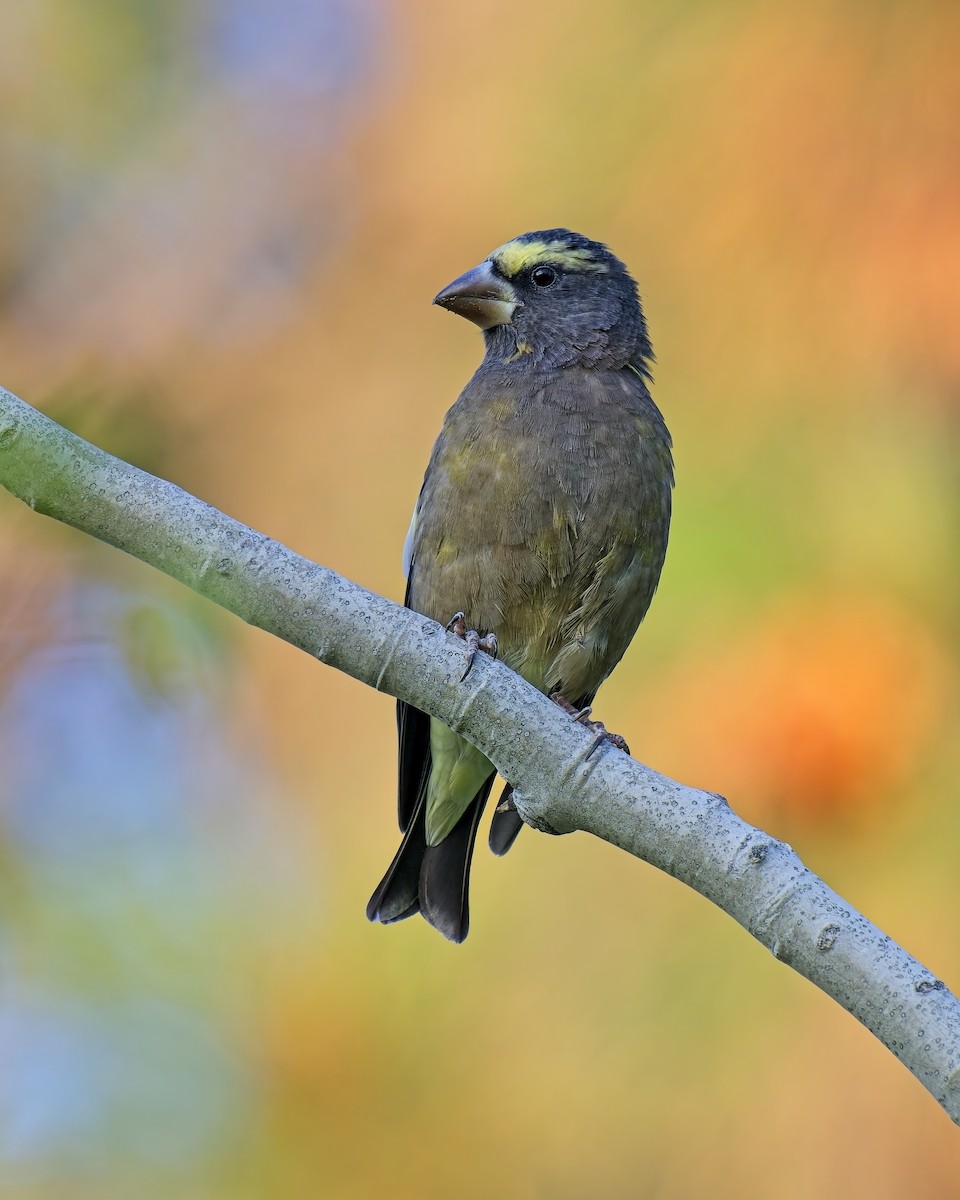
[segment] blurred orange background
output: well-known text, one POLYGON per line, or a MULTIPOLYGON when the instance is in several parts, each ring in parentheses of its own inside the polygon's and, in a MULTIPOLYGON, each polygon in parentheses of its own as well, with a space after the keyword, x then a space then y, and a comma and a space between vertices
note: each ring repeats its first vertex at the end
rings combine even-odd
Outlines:
MULTIPOLYGON (((0 16, 0 382, 77 431, 370 588, 401 599, 400 549, 435 431, 482 352, 477 331, 429 306, 436 290, 512 235, 561 223, 608 242, 638 277, 658 357, 655 395, 675 436, 678 490, 670 551, 655 606, 597 707, 648 764, 725 795, 743 816, 792 843, 811 867, 953 987, 960 987, 960 705, 958 701, 960 336, 960 8, 950 3, 761 5, 758 0, 470 6, 372 0, 35 1, 0 16)), ((526 832, 505 861, 477 852, 471 938, 456 949, 418 920, 390 929, 368 926, 362 909, 396 844, 393 705, 118 554, 37 516, 0 494, 0 1194, 21 1197, 544 1197, 895 1197, 960 1195, 958 1133, 928 1095, 860 1026, 692 892, 583 834, 556 840, 526 832)))

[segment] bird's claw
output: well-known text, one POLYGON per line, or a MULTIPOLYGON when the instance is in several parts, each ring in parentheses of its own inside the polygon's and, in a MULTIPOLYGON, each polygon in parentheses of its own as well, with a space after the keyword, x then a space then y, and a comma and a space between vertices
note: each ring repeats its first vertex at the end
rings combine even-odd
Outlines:
POLYGON ((512 811, 516 811, 516 806, 513 797, 513 792, 511 788, 508 793, 505 789, 504 795, 500 802, 495 809, 495 813, 502 814, 512 811))
POLYGON ((607 731, 602 722, 589 720, 592 710, 590 706, 578 710, 571 704, 558 692, 552 692, 549 698, 571 716, 571 720, 582 724, 596 735, 592 744, 586 756, 585 761, 589 760, 602 743, 608 742, 616 748, 629 755, 630 751, 627 742, 621 735, 607 731))
POLYGON ((602 722, 588 722, 589 727, 594 730, 596 735, 584 761, 588 761, 603 742, 608 742, 616 748, 629 755, 630 751, 627 742, 620 734, 608 732, 602 722))
POLYGON ((465 614, 461 611, 457 611, 451 618, 445 626, 446 632, 451 632, 461 638, 465 638, 466 634, 465 614))
POLYGON ((495 634, 489 633, 481 637, 478 631, 467 629, 464 612, 456 612, 446 626, 447 631, 462 639, 466 644, 466 663, 460 682, 465 681, 474 663, 478 650, 485 652, 495 659, 498 653, 498 643, 495 634))

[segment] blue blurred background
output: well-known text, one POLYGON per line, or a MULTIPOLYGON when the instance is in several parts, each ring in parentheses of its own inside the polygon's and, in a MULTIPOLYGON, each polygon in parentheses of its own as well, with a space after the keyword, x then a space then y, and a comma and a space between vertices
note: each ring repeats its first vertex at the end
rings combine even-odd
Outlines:
MULTIPOLYGON (((477 332, 429 307, 436 290, 515 233, 562 223, 609 242, 638 277, 658 355, 655 395, 676 437, 676 519, 662 586, 638 639, 599 699, 600 714, 653 767, 727 795, 739 813, 791 842, 816 871, 955 988, 960 984, 960 706, 958 702, 960 325, 960 11, 952 3, 760 5, 759 0, 467 6, 363 0, 30 0, 0 15, 0 382, 75 430, 373 589, 401 599, 400 548, 438 422, 480 357, 477 332)), ((914 1080, 853 1021, 691 892, 596 841, 525 835, 504 862, 477 854, 471 939, 458 950, 417 921, 387 930, 366 925, 362 906, 395 846, 392 704, 241 623, 144 567, 34 515, 3 493, 0 515, 0 1193, 18 1197, 479 1197, 903 1197, 921 1175, 928 1198, 956 1197, 960 1156, 953 1127, 914 1080)))

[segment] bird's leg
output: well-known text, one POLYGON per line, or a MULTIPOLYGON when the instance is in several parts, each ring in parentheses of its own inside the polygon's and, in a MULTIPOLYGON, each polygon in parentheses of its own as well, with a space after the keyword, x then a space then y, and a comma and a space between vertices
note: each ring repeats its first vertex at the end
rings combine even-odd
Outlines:
POLYGON ((501 814, 513 811, 517 811, 515 802, 513 798, 513 791, 512 787, 505 787, 504 791, 496 807, 495 812, 501 814))
POLYGON ((477 630, 468 630, 465 621, 465 615, 462 611, 454 614, 446 626, 447 631, 464 640, 466 644, 466 663, 460 683, 466 679, 473 665, 477 651, 481 650, 496 658, 498 651, 497 637, 492 632, 481 637, 477 630))
POLYGON ((589 706, 579 710, 569 703, 559 691, 555 691, 548 697, 575 721, 580 723, 595 733, 595 739, 588 752, 585 761, 589 759, 603 742, 608 742, 618 749, 629 755, 630 751, 627 742, 621 735, 607 731, 603 723, 589 719, 592 710, 589 706))

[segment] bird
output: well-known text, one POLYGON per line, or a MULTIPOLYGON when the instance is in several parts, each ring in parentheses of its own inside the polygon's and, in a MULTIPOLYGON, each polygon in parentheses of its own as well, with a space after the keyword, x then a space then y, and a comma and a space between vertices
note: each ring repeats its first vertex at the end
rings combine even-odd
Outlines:
MULTIPOLYGON (((626 267, 604 244, 562 227, 523 234, 505 243, 438 293, 433 303, 482 329, 485 356, 448 413, 431 453, 404 550, 406 606, 471 638, 471 649, 487 648, 534 686, 580 717, 627 648, 657 589, 667 548, 674 477, 671 435, 649 391, 654 356, 637 287, 626 267)), ((469 929, 469 877, 477 829, 497 771, 481 752, 440 722, 402 701, 397 704, 399 751, 398 811, 403 842, 367 906, 368 919, 388 924, 419 914, 447 939, 462 943, 469 929)), ((495 854, 507 852, 522 826, 508 783, 494 814, 488 841, 495 854)))

